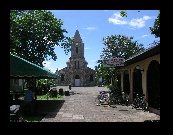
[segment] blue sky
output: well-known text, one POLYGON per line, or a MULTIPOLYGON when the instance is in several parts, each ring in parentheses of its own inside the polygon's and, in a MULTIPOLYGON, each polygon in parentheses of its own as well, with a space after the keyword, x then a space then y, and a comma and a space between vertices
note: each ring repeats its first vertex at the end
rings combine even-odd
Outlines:
MULTIPOLYGON (((123 18, 119 14, 121 10, 50 10, 54 15, 57 19, 60 19, 64 21, 62 28, 67 30, 69 32, 64 34, 65 36, 74 37, 74 36, 76 29, 78 29, 84 44, 84 56, 85 58, 88 63, 88 67, 93 68, 97 65, 96 61, 100 59, 100 55, 102 51, 104 46, 101 42, 103 38, 104 37, 114 35, 119 35, 117 34, 124 35, 130 37, 130 36, 134 37, 133 41, 139 41, 137 42, 143 44, 145 48, 149 47, 149 43, 150 44, 155 40, 159 40, 155 36, 150 33, 149 27, 153 27, 155 19, 157 18, 158 14, 158 10, 140 10, 140 12, 137 11, 139 10, 126 10, 128 14, 128 16, 123 18)), ((55 52, 58 58, 56 61, 51 60, 43 62, 46 64, 44 64, 45 68, 49 69, 50 70, 54 73, 57 69, 59 70, 65 67, 66 67, 66 63, 71 55, 70 51, 67 56, 63 50, 64 49, 57 46, 55 48, 55 52)))

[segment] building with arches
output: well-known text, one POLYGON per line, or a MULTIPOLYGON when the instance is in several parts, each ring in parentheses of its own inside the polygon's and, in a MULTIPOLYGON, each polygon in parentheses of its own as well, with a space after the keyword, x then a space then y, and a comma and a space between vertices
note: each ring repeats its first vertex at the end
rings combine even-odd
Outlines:
POLYGON ((132 104, 135 95, 133 94, 136 93, 141 94, 145 94, 145 99, 147 99, 149 108, 151 111, 151 109, 155 111, 155 113, 160 114, 160 43, 159 43, 156 45, 152 46, 141 53, 130 58, 125 61, 124 66, 119 68, 117 77, 119 84, 119 88, 120 86, 122 90, 130 95, 130 101, 132 104))
POLYGON ((66 61, 67 67, 64 68, 60 70, 57 69, 55 73, 56 74, 60 76, 60 78, 56 80, 57 85, 67 85, 71 84, 71 86, 95 86, 95 70, 91 69, 92 68, 87 67, 88 62, 85 60, 84 53, 84 43, 83 43, 78 30, 76 30, 74 37, 74 42, 72 46, 71 47, 71 56, 67 62, 66 61))

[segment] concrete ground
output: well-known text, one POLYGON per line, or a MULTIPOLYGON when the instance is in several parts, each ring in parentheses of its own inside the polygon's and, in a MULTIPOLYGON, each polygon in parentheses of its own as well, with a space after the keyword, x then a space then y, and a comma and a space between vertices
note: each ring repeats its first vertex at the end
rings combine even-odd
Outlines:
MULTIPOLYGON (((116 105, 115 109, 107 105, 96 106, 95 99, 99 93, 99 91, 103 91, 103 90, 107 91, 109 90, 103 87, 99 87, 95 86, 96 87, 73 87, 70 91, 70 96, 63 96, 64 102, 58 104, 56 109, 52 112, 50 112, 40 121, 43 122, 143 122, 146 120, 160 120, 160 116, 153 113, 147 112, 145 112, 141 110, 132 109, 132 106, 128 106, 116 105)), ((63 88, 63 91, 68 90, 68 86, 57 86, 57 88, 58 92, 60 88, 63 88)))

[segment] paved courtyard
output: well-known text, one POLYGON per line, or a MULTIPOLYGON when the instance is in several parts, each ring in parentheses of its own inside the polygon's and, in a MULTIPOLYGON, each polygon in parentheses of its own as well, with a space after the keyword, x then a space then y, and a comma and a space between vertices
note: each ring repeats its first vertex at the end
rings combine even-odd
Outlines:
MULTIPOLYGON (((117 104, 115 108, 110 107, 107 105, 96 106, 95 99, 99 92, 103 90, 107 91, 109 89, 107 89, 103 87, 99 87, 95 86, 97 87, 73 87, 70 91, 70 96, 63 96, 65 102, 57 105, 57 109, 53 112, 48 113, 42 120, 41 122, 143 122, 146 120, 160 120, 160 116, 153 113, 147 112, 145 112, 141 110, 132 109, 132 107, 130 106, 126 106, 118 105, 117 104)), ((63 91, 68 90, 68 86, 57 86, 57 89, 63 88, 63 91)))

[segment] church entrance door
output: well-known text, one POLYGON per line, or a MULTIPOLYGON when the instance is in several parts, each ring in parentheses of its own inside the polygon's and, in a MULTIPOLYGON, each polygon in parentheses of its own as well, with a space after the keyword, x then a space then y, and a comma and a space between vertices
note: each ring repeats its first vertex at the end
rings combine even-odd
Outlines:
POLYGON ((75 78, 75 86, 80 86, 80 82, 79 75, 76 75, 75 78))
POLYGON ((80 79, 75 79, 75 86, 80 86, 80 79))

